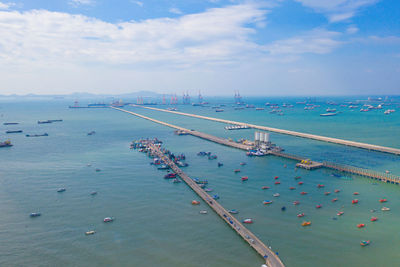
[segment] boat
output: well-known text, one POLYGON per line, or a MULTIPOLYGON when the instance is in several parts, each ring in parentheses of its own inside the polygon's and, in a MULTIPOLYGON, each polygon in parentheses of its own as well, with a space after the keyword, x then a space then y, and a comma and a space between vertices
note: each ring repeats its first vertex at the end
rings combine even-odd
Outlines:
POLYGON ((245 162, 241 162, 240 165, 242 165, 242 166, 247 164, 245 162))
POLYGON ((215 109, 215 112, 224 112, 224 109, 215 109))
POLYGON ((268 189, 271 187, 265 186, 262 187, 263 190, 268 189))
POLYGON ((290 190, 295 190, 297 188, 293 187, 289 187, 290 190))
POLYGON ((85 235, 92 235, 96 233, 94 230, 89 231, 85 232, 85 235))
POLYGON ((379 202, 382 203, 387 202, 387 199, 380 199, 379 202))
POLYGON ((301 214, 297 214, 297 217, 301 218, 299 217, 304 217, 306 215, 303 213, 299 213, 301 214))
POLYGON ((168 165, 164 164, 161 165, 156 168, 159 170, 166 170, 170 168, 168 165))
POLYGON ((112 217, 107 217, 103 219, 103 222, 110 222, 114 221, 114 218, 112 217))
POLYGON ((301 181, 297 183, 299 184, 297 185, 301 185, 305 183, 301 181))
POLYGON ((248 224, 252 224, 253 222, 254 221, 250 218, 246 218, 248 219, 244 219, 243 222, 244 223, 248 224))
POLYGON ((295 177, 293 178, 295 179, 301 179, 301 176, 297 176, 295 177))
POLYGON ((331 175, 335 177, 339 177, 338 178, 342 177, 342 175, 337 173, 332 173, 331 175))
POLYGON ((237 173, 241 171, 240 169, 236 169, 235 168, 234 173, 237 173))
POLYGON ((218 167, 224 166, 223 165, 223 163, 218 162, 218 167))
POLYGON ((240 212, 235 209, 233 209, 228 211, 228 212, 232 214, 237 214, 240 212))
POLYGON ((332 193, 330 192, 324 192, 324 195, 330 195, 332 193))
POLYGON ((339 189, 335 189, 334 191, 335 193, 339 193, 341 191, 339 189))
POLYGON ((354 192, 353 195, 359 195, 359 192, 354 192))
POLYGON ((316 207, 317 209, 322 208, 322 205, 320 204, 318 205, 316 205, 316 207))
POLYGON ((366 226, 365 224, 361 223, 362 224, 357 224, 358 229, 359 228, 362 228, 366 226))
POLYGON ((335 112, 336 112, 336 109, 332 109, 328 108, 327 110, 326 108, 326 112, 330 113, 335 112))
POLYGON ((247 181, 249 179, 247 178, 249 177, 245 176, 240 179, 243 181, 247 181))
POLYGON ((311 225, 311 221, 305 221, 300 225, 305 226, 310 226, 311 225))
POLYGON ((8 130, 7 129, 6 134, 17 133, 21 133, 24 131, 22 130, 8 130))
POLYGON ((274 179, 279 179, 279 176, 275 176, 274 179))
POLYGON ((264 200, 263 203, 264 205, 268 204, 272 204, 274 202, 270 200, 264 200))
POLYGON ((334 112, 330 113, 324 113, 319 115, 322 116, 324 117, 327 116, 334 116, 338 114, 337 112, 334 112))
POLYGON ((30 214, 30 217, 37 217, 41 216, 41 213, 35 212, 34 212, 30 214))
POLYGON ((97 133, 94 131, 90 131, 92 132, 87 133, 87 135, 93 135, 97 133))
POLYGON ((264 108, 255 108, 255 110, 260 111, 260 110, 264 110, 264 108))
POLYGON ((278 185, 282 183, 279 181, 277 181, 273 184, 278 185))
POLYGON ((3 123, 3 125, 17 125, 20 123, 12 122, 7 122, 3 123))
POLYGON ((360 242, 361 247, 362 246, 366 246, 370 244, 370 240, 364 241, 364 240, 360 242))
POLYGON ((377 221, 379 219, 377 217, 373 217, 369 220, 372 222, 377 221))
POLYGON ((344 214, 344 212, 343 211, 339 211, 337 214, 337 216, 340 216, 344 214))
POLYGON ((335 202, 339 199, 335 198, 330 201, 335 202))
POLYGON ((46 120, 44 121, 39 121, 36 123, 41 124, 48 124, 53 122, 50 120, 46 120))
POLYGON ((54 122, 61 122, 64 120, 60 119, 51 119, 53 120, 49 120, 47 121, 54 122))
POLYGON ((352 204, 356 204, 360 201, 358 199, 354 199, 353 201, 352 199, 352 204))
POLYGON ((196 200, 192 200, 191 204, 194 205, 199 205, 200 203, 200 202, 196 200))
POLYGON ((56 191, 60 193, 62 192, 65 192, 67 190, 64 188, 60 188, 56 191))
POLYGON ((273 197, 279 197, 281 195, 279 193, 275 193, 274 192, 273 197))
POLYGON ((386 207, 382 207, 381 210, 384 211, 390 211, 390 208, 386 207))
POLYGON ((202 210, 198 212, 201 214, 207 214, 208 213, 207 210, 202 210))
POLYGON ((219 195, 213 195, 213 197, 211 197, 215 200, 218 200, 220 198, 219 195))
POLYGON ((306 193, 308 192, 303 191, 299 194, 304 195, 308 194, 306 193))
POLYGON ((293 205, 297 205, 301 203, 299 201, 295 201, 294 200, 293 205))
POLYGON ((93 195, 91 196, 96 195, 97 195, 97 192, 95 191, 91 192, 90 195, 93 195))
POLYGON ((286 207, 284 205, 282 208, 281 206, 281 211, 285 211, 286 209, 286 207))
POLYGON ((322 184, 318 184, 317 187, 317 188, 321 188, 326 187, 322 184))
POLYGON ((205 188, 204 191, 207 192, 212 192, 214 190, 210 188, 205 188))
POLYGON ((27 134, 26 137, 37 137, 48 136, 48 133, 43 133, 45 134, 36 134, 30 135, 32 134, 27 134))
POLYGON ((176 173, 168 173, 170 174, 166 174, 164 177, 164 179, 169 179, 176 178, 176 173))
POLYGON ((13 146, 11 143, 11 141, 7 140, 8 141, 0 142, 0 147, 9 147, 13 146))
POLYGON ((178 178, 174 178, 176 179, 173 179, 173 183, 181 183, 181 182, 178 178))

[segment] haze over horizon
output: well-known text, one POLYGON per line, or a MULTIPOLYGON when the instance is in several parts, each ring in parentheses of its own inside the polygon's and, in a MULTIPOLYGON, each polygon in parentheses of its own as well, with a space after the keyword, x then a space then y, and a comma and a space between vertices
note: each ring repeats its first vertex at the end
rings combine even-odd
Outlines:
POLYGON ((400 2, 393 0, 252 0, 229 0, 145 1, 123 0, 117 2, 106 0, 68 0, 8 1, 0 0, 0 94, 69 94, 75 92, 85 92, 97 94, 121 94, 142 91, 180 95, 188 90, 190 94, 197 94, 199 90, 205 95, 232 95, 234 90, 239 90, 242 95, 297 95, 396 95, 400 93, 400 2))

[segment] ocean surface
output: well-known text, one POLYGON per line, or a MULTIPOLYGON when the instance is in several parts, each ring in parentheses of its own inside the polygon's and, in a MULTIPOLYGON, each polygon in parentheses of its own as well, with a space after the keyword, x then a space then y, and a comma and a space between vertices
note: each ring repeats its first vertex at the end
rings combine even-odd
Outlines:
MULTIPOLYGON (((355 176, 333 177, 331 171, 322 169, 311 171, 295 169, 295 162, 277 157, 248 158, 243 151, 212 143, 192 136, 176 136, 170 128, 110 109, 68 109, 73 100, 57 99, 0 99, 0 141, 10 139, 14 146, 0 149, 0 240, 0 266, 213 266, 261 266, 264 260, 202 202, 199 206, 192 206, 191 201, 199 198, 184 183, 176 184, 162 178, 166 171, 157 170, 146 155, 129 149, 130 142, 141 138, 156 137, 164 142, 163 146, 175 153, 184 153, 190 166, 183 169, 189 176, 207 179, 213 195, 217 193, 224 208, 240 210, 237 219, 252 218, 255 223, 247 227, 275 251, 287 266, 400 266, 400 234, 398 227, 400 220, 400 187, 355 176), (219 157, 216 161, 197 156, 198 151, 211 151, 219 157), (64 119, 50 124, 37 124, 37 120, 64 119), (48 133, 47 137, 25 137, 25 134, 37 134, 48 133), (5 130, 23 130, 23 134, 5 134, 5 130), (360 240, 370 240, 371 244, 365 248, 360 246, 360 240), (112 223, 104 223, 102 219, 109 216, 116 218, 112 223), (301 227, 303 220, 313 221, 310 227, 301 227), (35 218, 28 217, 31 212, 40 212, 42 216, 35 218), (84 232, 95 229, 96 234, 87 237, 84 232), (19 125, 4 126, 3 122, 19 122, 19 125), (304 184, 299 186, 294 176, 300 176, 304 184), (274 200, 273 204, 266 206, 261 203, 265 200, 274 200), (274 185, 274 176, 279 176, 280 185, 274 185), (240 176, 249 176, 249 181, 242 183, 240 176), (390 207, 390 211, 383 213, 380 209, 384 206, 390 207), (388 203, 378 203, 380 198, 388 198, 388 203), (201 209, 209 210, 209 214, 198 214, 201 209), (305 218, 297 218, 297 213, 306 213, 305 218), (369 221, 372 216, 378 217, 378 222, 369 221), (58 193, 57 188, 66 188, 66 192, 58 193), (358 198, 359 204, 351 204, 352 199, 358 198), (365 223, 366 227, 358 229, 358 223, 365 223), (238 168, 242 170, 238 175, 232 171, 238 168), (291 203, 296 200, 301 202, 296 207, 291 203), (337 217, 337 211, 344 211, 344 215, 337 217), (269 190, 262 190, 261 186, 271 186, 269 190), (317 184, 325 184, 324 188, 317 189, 317 184), (87 136, 89 131, 96 131, 95 135, 87 136), (218 168, 217 162, 222 162, 225 166, 218 168), (300 195, 300 191, 307 191, 308 195, 300 195), (99 192, 96 196, 89 195, 93 191, 99 192), (289 186, 295 186, 297 190, 289 190, 289 186), (277 191, 281 197, 272 197, 277 191), (321 209, 314 208, 319 204, 323 205, 321 209)), ((400 109, 398 104, 367 112, 326 104, 327 100, 342 103, 363 98, 345 97, 312 100, 321 107, 304 111, 304 104, 295 104, 303 98, 248 98, 246 102, 262 108, 265 102, 294 104, 293 108, 282 108, 284 116, 269 113, 270 109, 260 110, 250 109, 234 110, 232 98, 212 98, 208 107, 177 105, 180 111, 381 145, 400 148, 400 109), (335 108, 343 112, 331 117, 321 117, 327 108, 335 108), (211 107, 225 103, 224 112, 218 113, 211 107), (385 109, 397 109, 393 114, 383 115, 385 109)), ((301 155, 316 160, 326 160, 400 175, 399 156, 271 133, 271 140, 289 153, 301 155)), ((125 107, 132 111, 184 127, 227 138, 253 138, 254 130, 224 131, 224 124, 139 108, 125 107)), ((392 98, 397 104, 400 98, 392 98)))

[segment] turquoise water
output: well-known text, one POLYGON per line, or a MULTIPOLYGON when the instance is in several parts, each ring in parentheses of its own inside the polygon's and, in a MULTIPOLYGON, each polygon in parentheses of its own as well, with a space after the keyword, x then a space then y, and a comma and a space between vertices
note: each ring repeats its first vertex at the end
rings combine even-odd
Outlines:
MULTIPOLYGON (((252 217, 256 223, 248 226, 260 239, 277 251, 287 266, 363 266, 367 265, 396 266, 400 264, 399 254, 400 235, 397 229, 400 218, 399 208, 399 186, 378 183, 359 177, 334 178, 328 170, 307 171, 294 169, 295 162, 275 157, 249 158, 241 151, 211 143, 191 136, 175 136, 171 129, 119 112, 107 109, 67 109, 68 102, 61 100, 48 101, 2 102, 0 106, 0 140, 11 138, 14 147, 0 149, 1 170, 0 175, 0 236, 3 241, 0 245, 0 266, 255 266, 260 266, 263 260, 211 211, 206 215, 199 214, 199 210, 208 209, 203 202, 200 206, 191 206, 190 201, 198 198, 186 185, 164 180, 162 171, 156 170, 145 155, 129 149, 130 141, 144 137, 157 137, 164 141, 166 147, 177 153, 185 153, 190 166, 184 169, 190 176, 206 178, 226 209, 236 208, 240 211, 236 218, 252 217), (217 162, 195 155, 199 151, 205 150, 215 152, 224 166, 218 169, 217 162), (304 228, 300 225, 303 220, 295 216, 301 212, 306 213, 305 220, 312 220, 312 227, 304 228), (379 210, 383 205, 377 200, 384 197, 390 201, 384 205, 392 209, 386 213, 379 210), (51 124, 37 125, 37 120, 60 119, 65 121, 51 124), (24 134, 48 132, 48 137, 26 138, 24 134), (5 129, 24 129, 22 134, 5 135, 5 129), (371 246, 362 248, 358 243, 365 238, 371 240, 371 246), (18 121, 21 125, 5 127, 1 124, 6 121, 18 121), (101 221, 108 216, 114 216, 116 221, 106 224, 101 221), (299 174, 305 185, 299 186, 293 178, 299 174), (28 216, 32 212, 41 212, 43 216, 33 219, 28 216), (262 200, 274 200, 273 204, 263 207, 262 200), (341 210, 346 213, 336 220, 331 219, 341 210), (94 236, 85 236, 84 231, 97 230, 94 236), (274 176, 280 176, 281 185, 274 185, 274 176), (250 180, 243 184, 239 178, 246 174, 250 180), (55 191, 63 186, 68 190, 62 194, 55 191), (364 229, 357 229, 357 223, 367 223, 364 229), (361 201, 356 205, 350 204, 355 197, 361 201), (380 218, 376 223, 368 220, 373 216, 380 218), (234 175, 233 170, 241 167, 242 172, 234 175), (318 189, 317 183, 324 183, 326 188, 318 189), (271 196, 276 192, 282 194, 278 199, 271 196), (271 186, 270 190, 260 190, 264 185, 271 186), (86 136, 92 130, 97 131, 94 136, 86 136), (332 193, 335 188, 342 189, 339 194, 332 193), (291 205, 294 200, 302 202, 297 206, 291 205), (309 195, 301 196, 299 191, 307 191, 309 195), (317 204, 324 205, 320 210, 314 209, 317 204), (296 190, 290 191, 288 186, 297 186, 296 190), (336 197, 340 200, 332 204, 331 199, 336 197), (99 192, 95 197, 89 194, 93 191, 99 192), (324 191, 332 191, 331 195, 325 196, 324 191), (281 206, 288 208, 285 212, 280 211, 281 206), (247 166, 238 166, 243 160, 247 166), (358 196, 351 195, 355 191, 360 192, 358 196), (370 209, 379 209, 371 214, 370 209)), ((318 110, 308 112, 299 107, 286 111, 284 116, 277 116, 266 111, 247 110, 235 111, 229 105, 224 113, 216 113, 210 108, 179 106, 182 111, 337 137, 400 148, 400 111, 386 116, 380 110, 365 113, 347 111, 335 117, 321 118, 318 110)), ((399 157, 395 156, 271 133, 271 139, 290 153, 304 154, 318 160, 323 159, 400 174, 399 157)), ((222 124, 196 119, 129 107, 129 109, 182 126, 221 136, 227 136, 222 124)), ((228 132, 232 138, 252 137, 254 131, 245 130, 228 132)), ((267 101, 254 100, 256 105, 267 101)), ((273 101, 288 102, 287 98, 273 101)))

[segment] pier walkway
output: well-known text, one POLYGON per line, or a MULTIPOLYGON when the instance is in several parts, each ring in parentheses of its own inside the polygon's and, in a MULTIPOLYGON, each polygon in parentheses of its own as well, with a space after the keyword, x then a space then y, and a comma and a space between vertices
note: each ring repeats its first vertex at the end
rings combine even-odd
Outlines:
POLYGON ((181 115, 202 119, 214 121, 229 124, 245 126, 252 128, 257 129, 283 134, 322 141, 360 148, 376 151, 400 155, 400 149, 396 148, 387 147, 370 144, 352 141, 341 139, 311 134, 275 128, 234 121, 204 116, 187 113, 166 110, 157 108, 140 106, 140 105, 131 104, 131 106, 144 108, 147 109, 165 112, 181 115))
MULTIPOLYGON (((400 184, 400 177, 395 175, 388 174, 376 172, 372 170, 358 168, 356 167, 341 165, 329 162, 319 163, 321 162, 312 161, 313 165, 308 169, 313 169, 317 168, 322 167, 348 173, 370 178, 389 183, 400 184)), ((223 145, 232 147, 248 151, 252 147, 247 145, 236 143, 232 141, 197 131, 193 131, 188 129, 164 122, 148 117, 130 111, 114 107, 110 107, 113 109, 128 113, 135 116, 163 125, 186 132, 191 135, 199 137, 203 139, 215 142, 223 145)), ((281 152, 269 151, 268 154, 290 159, 301 162, 301 161, 306 159, 306 158, 281 152)))
POLYGON ((233 216, 221 205, 217 201, 213 199, 197 184, 173 162, 166 156, 162 153, 160 149, 153 144, 149 143, 149 147, 155 155, 163 160, 176 174, 180 176, 185 183, 200 197, 206 202, 211 209, 212 209, 238 234, 242 237, 244 241, 248 243, 255 251, 261 255, 266 262, 267 267, 284 267, 284 265, 278 256, 270 249, 250 231, 240 222, 233 216))

